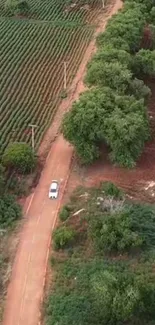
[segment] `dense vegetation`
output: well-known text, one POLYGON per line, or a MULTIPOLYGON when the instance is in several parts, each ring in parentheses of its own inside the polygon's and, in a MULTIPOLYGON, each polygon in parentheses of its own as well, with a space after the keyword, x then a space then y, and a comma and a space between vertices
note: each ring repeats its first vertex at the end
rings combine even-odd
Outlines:
MULTIPOLYGON (((64 242, 64 230, 62 234, 63 245, 55 247, 59 249, 52 258, 51 262, 56 272, 54 285, 52 285, 51 292, 47 302, 46 311, 46 320, 48 325, 76 324, 85 325, 91 324, 106 325, 119 325, 123 324, 136 325, 152 325, 155 320, 155 278, 154 267, 155 245, 155 211, 154 207, 129 201, 121 191, 111 183, 102 183, 98 189, 78 188, 72 196, 68 206, 65 206, 65 210, 70 211, 68 219, 58 226, 56 231, 60 234, 62 229, 74 233, 74 239, 64 242)), ((53 239, 55 244, 55 233, 53 239)))
POLYGON ((89 1, 88 8, 82 7, 86 4, 80 2, 72 7, 73 3, 69 2, 51 0, 36 1, 30 0, 26 1, 18 0, 0 0, 0 41, 1 51, 0 55, 1 65, 1 77, 0 100, 1 113, 0 128, 0 155, 2 155, 10 140, 31 143, 31 133, 30 122, 38 126, 35 130, 35 142, 36 150, 39 145, 45 131, 51 123, 54 114, 60 103, 62 97, 64 86, 64 68, 63 63, 67 60, 67 89, 70 84, 75 74, 83 55, 94 32, 94 20, 101 9, 101 0, 89 1), (22 12, 26 10, 26 13, 22 12), (27 2, 28 8, 26 6, 27 2))
POLYGON ((10 143, 6 149, 2 157, 2 162, 5 167, 9 169, 13 169, 17 171, 18 172, 24 173, 28 173, 34 169, 36 162, 36 158, 32 148, 27 144, 26 143, 14 142, 15 143, 10 143))
POLYGON ((122 166, 133 167, 143 150, 145 143, 149 138, 149 120, 147 110, 147 101, 150 91, 143 81, 144 77, 154 77, 155 73, 154 28, 153 24, 154 22, 153 14, 155 3, 153 1, 136 0, 125 1, 123 9, 109 20, 105 32, 100 35, 97 40, 98 49, 97 53, 89 64, 85 80, 86 83, 90 89, 86 93, 82 94, 79 100, 73 104, 71 111, 65 115, 62 127, 63 133, 66 139, 74 145, 78 155, 83 163, 90 163, 99 157, 102 143, 108 144, 111 160, 122 166), (149 28, 152 39, 151 44, 151 49, 141 48, 145 26, 149 28), (148 23, 152 25, 148 27, 148 23))
POLYGON ((6 149, 2 158, 0 165, 0 324, 1 322, 1 315, 3 307, 4 297, 6 293, 6 287, 9 279, 10 273, 10 265, 12 256, 12 250, 14 254, 16 243, 12 243, 11 238, 13 238, 13 235, 16 230, 20 220, 22 216, 22 209, 17 200, 21 196, 26 194, 26 184, 24 180, 24 174, 32 171, 36 163, 36 159, 35 154, 32 149, 28 144, 24 143, 11 143, 6 149))

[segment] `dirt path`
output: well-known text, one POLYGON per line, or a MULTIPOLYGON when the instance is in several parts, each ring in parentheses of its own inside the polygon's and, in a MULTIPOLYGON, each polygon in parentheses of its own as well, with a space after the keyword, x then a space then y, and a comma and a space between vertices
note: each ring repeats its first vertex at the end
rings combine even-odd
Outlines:
MULTIPOLYGON (((49 250, 52 231, 54 227, 64 191, 68 179, 73 152, 73 148, 63 139, 62 135, 59 135, 53 144, 50 151, 38 185, 35 191, 27 201, 24 209, 26 220, 21 235, 18 249, 12 273, 11 281, 9 286, 4 316, 3 325, 38 325, 40 321, 40 310, 44 287, 49 250), (48 191, 50 183, 52 179, 58 179, 60 182, 60 191, 58 200, 52 202, 48 198, 48 191)), ((40 150, 40 153, 44 148, 48 149, 49 142, 58 130, 64 111, 68 110, 74 100, 78 98, 79 94, 84 88, 82 80, 84 75, 86 65, 92 54, 95 50, 95 40, 93 39, 86 52, 76 77, 74 80, 68 99, 61 104, 53 125, 46 135, 43 145, 40 150)), ((116 13, 121 6, 121 1, 117 0, 109 13, 109 17, 116 13)), ((107 17, 97 30, 96 34, 105 28, 107 17)))

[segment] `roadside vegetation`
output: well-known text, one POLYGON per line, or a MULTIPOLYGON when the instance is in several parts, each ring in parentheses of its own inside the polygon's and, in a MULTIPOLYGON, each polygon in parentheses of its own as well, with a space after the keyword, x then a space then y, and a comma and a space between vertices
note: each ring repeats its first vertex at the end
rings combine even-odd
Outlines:
POLYGON ((36 164, 36 157, 32 150, 30 146, 24 143, 11 143, 6 149, 2 157, 0 167, 0 322, 2 315, 4 298, 11 271, 11 265, 14 255, 17 242, 17 237, 15 241, 15 236, 16 230, 19 225, 19 222, 22 216, 22 209, 18 202, 18 198, 26 194, 26 182, 24 178, 25 173, 27 174, 31 171, 33 171, 36 164))
POLYGON ((147 78, 155 76, 155 16, 155 4, 153 0, 148 1, 142 0, 130 0, 124 2, 123 9, 109 20, 105 32, 99 35, 97 42, 98 51, 88 65, 85 82, 88 87, 87 91, 81 95, 79 100, 74 103, 71 110, 65 116, 62 125, 63 134, 66 139, 73 144, 82 163, 88 164, 91 163, 100 156, 101 149, 103 144, 107 145, 109 149, 109 155, 112 161, 120 166, 129 167, 134 167, 144 148, 145 142, 150 139, 149 117, 147 110, 147 103, 151 92, 144 81, 147 78), (149 32, 149 41, 143 43, 144 33, 146 26, 149 32))
MULTIPOLYGON (((86 325, 90 324, 107 325, 109 324, 114 325, 128 324, 133 325, 153 325, 155 321, 155 276, 154 267, 155 245, 155 207, 131 201, 125 194, 113 184, 105 182, 100 184, 99 188, 93 188, 89 189, 80 187, 76 189, 67 205, 69 213, 68 218, 64 221, 61 221, 53 235, 53 242, 55 249, 55 253, 52 252, 51 265, 54 276, 46 303, 45 312, 45 322, 49 325, 75 324, 86 325)), ((60 213, 60 219, 62 220, 62 213, 64 207, 60 213)))

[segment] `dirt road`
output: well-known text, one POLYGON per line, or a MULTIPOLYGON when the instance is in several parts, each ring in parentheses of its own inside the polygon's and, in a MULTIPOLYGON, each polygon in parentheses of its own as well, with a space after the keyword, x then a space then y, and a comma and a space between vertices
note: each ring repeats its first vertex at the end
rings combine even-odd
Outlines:
POLYGON ((39 320, 40 300, 43 294, 43 288, 45 276, 47 261, 49 247, 52 230, 54 227, 61 199, 66 183, 70 165, 72 153, 72 149, 64 140, 61 135, 55 142, 52 149, 43 172, 39 183, 33 196, 32 196, 28 206, 26 216, 27 220, 23 229, 17 254, 12 274, 12 280, 9 287, 6 307, 4 317, 4 325, 37 325, 39 320), (59 200, 49 200, 48 195, 48 191, 51 179, 56 179, 60 180, 60 185, 59 200))
MULTIPOLYGON (((12 273, 11 281, 9 286, 4 316, 3 325, 38 325, 40 321, 40 310, 44 287, 49 249, 52 230, 54 227, 65 187, 68 179, 73 151, 72 147, 63 139, 62 135, 60 135, 53 144, 49 154, 37 188, 30 198, 25 207, 25 214, 26 220, 21 234, 20 241, 12 273), (58 179, 60 182, 60 191, 58 200, 52 201, 48 200, 48 191, 50 183, 52 179, 58 179)), ((68 110, 72 102, 76 99, 83 88, 82 80, 84 75, 86 65, 92 53, 95 49, 94 47, 95 41, 93 40, 88 48, 81 65, 79 69, 76 89, 73 87, 69 97, 65 103, 61 105, 61 111, 64 107, 68 110)), ((121 1, 117 0, 110 13, 109 17, 116 12, 121 6, 121 1)), ((104 22, 101 29, 104 30, 106 22, 104 22)), ((97 30, 100 32, 101 28, 97 30)))

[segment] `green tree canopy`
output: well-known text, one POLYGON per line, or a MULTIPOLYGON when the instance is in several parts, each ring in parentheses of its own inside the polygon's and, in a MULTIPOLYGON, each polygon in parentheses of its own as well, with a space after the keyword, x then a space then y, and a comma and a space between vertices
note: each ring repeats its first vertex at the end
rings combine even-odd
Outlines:
POLYGON ((16 202, 14 197, 8 194, 6 195, 2 195, 4 196, 0 197, 0 226, 1 228, 5 228, 12 225, 14 221, 18 220, 21 217, 22 213, 21 207, 16 202))
POLYGON ((142 325, 146 324, 153 325, 150 321, 155 319, 154 305, 155 295, 155 278, 153 273, 145 272, 142 271, 137 263, 134 271, 124 266, 119 265, 115 262, 99 261, 97 258, 92 261, 88 261, 84 263, 77 263, 74 265, 68 263, 65 270, 61 273, 61 277, 64 281, 65 285, 62 286, 62 282, 58 284, 57 290, 53 291, 48 303, 48 324, 53 325, 57 324, 61 325, 70 323, 74 325, 78 324, 83 325, 92 325, 96 324, 103 325, 112 325, 129 324, 142 325))
POLYGON ((155 50, 152 51, 150 50, 141 49, 135 56, 133 62, 133 69, 134 73, 138 76, 143 77, 146 75, 153 77, 155 76, 155 50))
POLYGON ((112 160, 123 166, 134 166, 135 161, 142 151, 145 142, 148 137, 148 125, 146 115, 146 108, 144 104, 144 100, 136 100, 134 96, 119 95, 113 92, 113 90, 108 88, 104 88, 100 89, 95 89, 88 91, 81 95, 80 100, 74 103, 71 111, 66 114, 63 121, 63 126, 62 126, 64 137, 74 145, 78 154, 84 163, 90 163, 99 156, 99 144, 105 142, 108 144, 111 151, 111 156, 112 160))
POLYGON ((90 235, 93 240, 96 249, 103 254, 103 252, 112 252, 123 253, 124 251, 128 252, 136 248, 142 249, 146 248, 149 249, 155 246, 155 237, 154 233, 155 229, 155 210, 148 206, 136 205, 129 205, 125 204, 121 206, 117 206, 116 200, 111 203, 112 208, 104 212, 104 200, 103 203, 103 212, 94 212, 88 215, 89 217, 89 231, 90 235))
POLYGON ((7 168, 12 168, 19 172, 23 173, 27 173, 31 171, 35 167, 36 159, 31 147, 28 144, 20 142, 16 142, 9 144, 7 148, 5 150, 3 155, 2 160, 3 165, 7 168))
POLYGON ((143 80, 140 80, 136 78, 134 78, 134 80, 133 78, 129 84, 128 90, 128 94, 134 95, 136 99, 140 99, 144 98, 145 102, 146 102, 151 94, 151 91, 149 87, 144 84, 143 80))
POLYGON ((150 11, 153 6, 155 6, 155 0, 124 0, 125 4, 127 4, 128 9, 129 7, 129 5, 133 7, 134 6, 140 5, 142 9, 143 7, 146 13, 147 10, 147 12, 151 12, 150 11))
POLYGON ((122 47, 120 48, 127 50, 125 43, 129 46, 131 52, 135 52, 139 49, 141 40, 142 38, 142 34, 145 24, 146 23, 144 14, 141 9, 139 5, 137 7, 129 9, 125 9, 110 19, 107 25, 106 31, 101 35, 99 36, 98 40, 98 44, 101 46, 105 45, 105 41, 109 39, 111 44, 113 45, 113 40, 111 43, 111 39, 118 39, 120 44, 121 44, 120 38, 121 40, 122 38, 122 44, 125 48, 122 47))
POLYGON ((109 63, 105 61, 97 61, 92 64, 88 69, 87 74, 85 79, 86 83, 90 86, 94 85, 103 86, 107 86, 112 88, 121 92, 125 91, 128 87, 128 85, 132 77, 132 74, 130 70, 122 64, 118 62, 113 62, 109 63))
POLYGON ((104 33, 100 33, 97 38, 97 44, 100 50, 106 46, 112 47, 116 49, 120 50, 120 49, 125 51, 130 52, 130 48, 126 40, 119 36, 117 37, 113 37, 110 32, 105 31, 104 33))
POLYGON ((130 67, 131 61, 132 63, 131 55, 126 51, 121 49, 117 49, 112 46, 113 45, 109 46, 107 45, 103 47, 102 48, 102 49, 97 52, 92 59, 88 64, 88 68, 89 68, 95 63, 103 62, 105 61, 108 63, 114 63, 118 62, 126 66, 126 67, 130 67))

